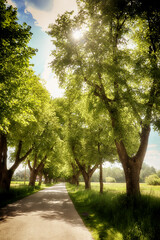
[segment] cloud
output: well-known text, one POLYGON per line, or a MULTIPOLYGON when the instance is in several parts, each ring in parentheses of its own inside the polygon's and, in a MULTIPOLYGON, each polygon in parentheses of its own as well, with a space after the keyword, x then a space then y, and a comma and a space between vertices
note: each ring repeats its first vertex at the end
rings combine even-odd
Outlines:
POLYGON ((15 9, 17 6, 15 2, 11 0, 7 0, 7 4, 10 5, 12 5, 15 9))
MULTIPOLYGON (((50 0, 47 1, 48 3, 49 4, 44 7, 42 6, 45 4, 37 4, 39 0, 33 0, 35 1, 27 0, 25 2, 26 9, 25 10, 26 14, 27 12, 31 13, 33 17, 36 21, 35 23, 36 25, 41 27, 43 31, 47 31, 48 29, 49 24, 54 23, 59 13, 60 15, 62 14, 66 11, 70 11, 75 10, 73 11, 77 12, 77 7, 76 0, 54 0, 54 2, 52 2, 52 5, 50 0), (48 6, 50 6, 50 10, 48 10, 46 12, 46 8, 48 9, 48 6)), ((45 0, 41 0, 40 2, 44 1, 45 0)))
POLYGON ((150 144, 149 143, 148 148, 157 148, 157 144, 150 144))
POLYGON ((27 0, 26 3, 26 5, 31 6, 35 8, 39 9, 43 11, 50 11, 53 7, 53 0, 44 0, 46 1, 42 0, 27 0))

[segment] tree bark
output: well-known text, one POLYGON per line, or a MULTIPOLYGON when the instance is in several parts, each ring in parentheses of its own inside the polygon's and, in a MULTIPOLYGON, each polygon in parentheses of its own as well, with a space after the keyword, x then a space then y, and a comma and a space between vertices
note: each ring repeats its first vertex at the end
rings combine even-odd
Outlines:
POLYGON ((42 170, 39 174, 39 186, 41 186, 42 182, 42 177, 43 175, 42 170))
POLYGON ((100 144, 98 141, 98 148, 99 158, 100 166, 99 177, 100 189, 100 193, 103 193, 103 171, 102 160, 100 148, 100 144))
POLYGON ((115 142, 117 149, 118 154, 124 170, 126 182, 126 191, 128 196, 133 196, 140 195, 140 191, 139 180, 140 173, 143 162, 147 148, 150 130, 150 126, 144 126, 142 129, 140 145, 136 155, 132 157, 129 157, 127 153, 126 149, 122 141, 119 142, 115 141, 115 142))
POLYGON ((31 186, 35 187, 36 178, 39 172, 40 170, 41 172, 44 167, 44 162, 42 161, 45 161, 46 157, 41 161, 37 167, 36 168, 37 162, 37 154, 35 154, 34 163, 33 161, 33 166, 32 168, 29 159, 28 162, 28 166, 30 170, 30 173, 29 186, 31 186))
POLYGON ((1 175, 0 182, 0 190, 4 192, 5 192, 9 191, 10 187, 10 185, 13 174, 11 171, 3 168, 3 169, 0 170, 0 177, 1 175))
POLYGON ((71 183, 76 185, 79 186, 79 181, 80 171, 77 167, 77 165, 76 165, 72 163, 71 162, 71 166, 73 171, 73 175, 71 179, 71 183))
POLYGON ((98 165, 99 164, 95 164, 92 168, 90 166, 86 167, 84 163, 83 165, 78 161, 79 160, 75 158, 75 160, 81 172, 84 179, 85 185, 85 189, 91 189, 91 178, 95 170, 97 169, 98 165))
POLYGON ((32 148, 28 150, 24 156, 22 157, 20 157, 22 146, 22 141, 19 141, 18 147, 16 155, 16 158, 14 163, 9 170, 8 168, 7 170, 7 137, 6 135, 1 133, 0 136, 0 190, 5 192, 8 191, 9 191, 10 187, 11 180, 14 172, 18 166, 19 166, 22 161, 24 161, 31 152, 32 150, 32 148))
POLYGON ((36 172, 33 168, 30 172, 29 186, 35 187, 35 183, 37 175, 37 170, 36 172))
POLYGON ((100 193, 103 193, 103 169, 102 162, 101 160, 100 167, 100 172, 99 176, 100 188, 100 193))
POLYGON ((3 191, 7 191, 9 190, 10 182, 11 181, 8 175, 7 164, 7 139, 6 135, 2 133, 0 136, 0 190, 3 191))

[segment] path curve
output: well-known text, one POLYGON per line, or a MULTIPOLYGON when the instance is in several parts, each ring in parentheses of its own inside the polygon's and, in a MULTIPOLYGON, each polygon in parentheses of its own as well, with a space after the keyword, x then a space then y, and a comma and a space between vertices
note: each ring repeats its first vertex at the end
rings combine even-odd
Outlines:
POLYGON ((92 240, 91 235, 87 229, 84 225, 82 220, 75 209, 73 204, 68 194, 64 183, 62 183, 45 189, 7 206, 7 207, 0 209, 0 239, 3 240, 55 240, 92 240))

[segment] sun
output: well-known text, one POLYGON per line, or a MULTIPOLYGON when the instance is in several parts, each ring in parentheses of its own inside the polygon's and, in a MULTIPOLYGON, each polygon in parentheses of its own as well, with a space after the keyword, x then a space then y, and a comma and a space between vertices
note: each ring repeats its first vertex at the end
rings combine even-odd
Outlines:
POLYGON ((83 35, 81 30, 77 30, 73 31, 72 35, 75 40, 79 40, 82 36, 83 35))

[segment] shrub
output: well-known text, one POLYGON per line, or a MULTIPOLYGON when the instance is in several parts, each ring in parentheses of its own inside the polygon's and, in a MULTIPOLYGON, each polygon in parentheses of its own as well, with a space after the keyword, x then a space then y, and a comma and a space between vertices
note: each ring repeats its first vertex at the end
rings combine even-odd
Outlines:
POLYGON ((158 175, 154 174, 150 175, 149 176, 145 178, 145 182, 149 185, 160 185, 160 177, 159 179, 158 175))
POLYGON ((106 177, 106 182, 111 183, 115 183, 116 181, 116 179, 112 177, 106 177))

